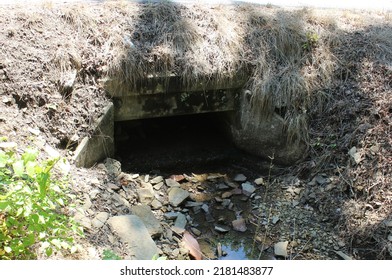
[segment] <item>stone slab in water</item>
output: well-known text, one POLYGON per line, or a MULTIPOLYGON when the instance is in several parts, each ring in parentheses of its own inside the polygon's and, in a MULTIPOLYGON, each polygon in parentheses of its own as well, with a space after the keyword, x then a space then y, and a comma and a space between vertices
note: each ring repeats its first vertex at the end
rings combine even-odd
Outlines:
POLYGON ((119 216, 112 217, 107 221, 111 229, 123 242, 128 244, 128 255, 133 257, 130 259, 143 260, 150 260, 158 253, 158 249, 141 219, 135 215, 125 215, 119 216))

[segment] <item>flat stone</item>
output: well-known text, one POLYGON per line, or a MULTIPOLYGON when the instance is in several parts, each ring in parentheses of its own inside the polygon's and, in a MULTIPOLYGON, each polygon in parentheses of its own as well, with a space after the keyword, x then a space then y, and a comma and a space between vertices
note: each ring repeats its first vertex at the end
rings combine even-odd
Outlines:
POLYGON ((81 209, 77 211, 74 217, 75 221, 79 224, 84 228, 90 230, 92 228, 92 224, 90 218, 89 218, 85 215, 83 210, 81 209))
POLYGON ((196 236, 200 236, 201 235, 201 231, 194 227, 191 227, 190 229, 194 235, 195 234, 196 236))
POLYGON ((245 195, 249 195, 253 193, 256 189, 251 183, 247 182, 243 183, 241 185, 243 192, 245 195))
POLYGON ((157 183, 163 182, 163 178, 162 176, 158 176, 154 178, 149 181, 150 183, 154 185, 155 184, 159 184, 157 183))
POLYGON ((127 199, 117 193, 113 193, 112 196, 112 197, 115 201, 118 206, 124 205, 124 206, 128 208, 129 206, 130 208, 130 204, 127 200, 127 199))
POLYGON ((169 220, 172 220, 176 219, 179 214, 179 212, 166 212, 168 213, 164 213, 164 217, 169 220))
POLYGON ((121 187, 117 185, 112 183, 108 183, 107 186, 109 189, 116 191, 120 189, 121 187))
POLYGON ((145 187, 143 188, 139 188, 137 189, 137 193, 139 198, 139 202, 143 204, 149 204, 153 201, 155 197, 154 195, 154 191, 151 185, 152 184, 144 184, 145 187))
POLYGON ((275 224, 281 219, 277 216, 274 216, 272 219, 272 223, 275 224))
POLYGON ((231 200, 229 199, 223 199, 222 202, 222 206, 225 207, 229 206, 231 202, 231 200))
POLYGON ((264 185, 264 183, 265 183, 263 178, 261 177, 256 179, 255 178, 254 183, 257 185, 264 185))
POLYGON ((109 213, 105 212, 99 212, 92 221, 92 225, 96 228, 101 228, 105 223, 109 217, 109 213))
POLYGON ((277 256, 287 257, 288 255, 287 251, 288 241, 283 241, 285 242, 279 242, 274 245, 274 254, 277 256))
POLYGON ((109 175, 111 175, 117 177, 121 172, 121 164, 120 162, 116 160, 111 158, 107 158, 104 162, 104 164, 109 175))
POLYGON ((140 260, 152 260, 153 256, 158 253, 158 249, 141 219, 135 215, 125 215, 119 216, 112 217, 107 221, 113 233, 119 237, 122 241, 122 242, 127 244, 128 250, 128 255, 131 256, 131 259, 140 260))
POLYGON ((181 229, 185 229, 187 222, 187 220, 185 215, 181 213, 178 213, 178 215, 175 221, 174 226, 181 229))
MULTIPOLYGON (((172 187, 169 192, 168 197, 169 195, 169 202, 172 206, 176 207, 182 203, 185 199, 189 197, 189 192, 181 188, 177 187, 172 187)), ((175 182, 174 179, 173 181, 175 182)))
POLYGON ((245 221, 243 218, 238 218, 240 219, 233 220, 232 223, 233 229, 240 232, 245 232, 247 229, 245 221))
POLYGON ((164 184, 163 181, 158 183, 154 185, 153 184, 153 188, 156 190, 160 190, 164 184))
POLYGON ((159 200, 155 199, 151 202, 151 205, 152 209, 156 210, 159 209, 163 206, 161 202, 159 200))
POLYGON ((93 190, 89 192, 89 194, 90 198, 94 200, 94 198, 95 200, 100 192, 100 190, 98 189, 93 189, 93 190))
POLYGON ((83 203, 82 209, 86 211, 87 210, 92 206, 92 203, 88 194, 83 195, 85 196, 84 205, 83 203))
POLYGON ((233 193, 229 191, 226 191, 228 192, 224 192, 222 195, 223 200, 224 199, 229 198, 233 195, 233 193))
POLYGON ((185 207, 189 207, 191 208, 192 207, 196 207, 201 206, 205 203, 202 202, 188 201, 185 203, 185 207))
POLYGON ((148 231, 153 238, 159 237, 162 234, 163 230, 158 219, 156 218, 148 205, 136 205, 131 207, 131 213, 139 217, 143 222, 148 231))
POLYGON ((223 183, 219 183, 217 186, 217 189, 220 190, 226 190, 231 188, 227 185, 228 184, 223 183))
POLYGON ((207 204, 203 204, 201 207, 201 208, 205 213, 209 213, 209 208, 207 204))
POLYGON ((170 178, 169 179, 165 179, 165 182, 168 187, 178 187, 182 186, 175 180, 170 178))
MULTIPOLYGON (((173 226, 172 225, 171 230, 179 235, 182 235, 185 231, 185 229, 184 228, 180 228, 175 226, 173 226)), ((174 235, 173 240, 176 240, 175 236, 174 235)))
POLYGON ((230 229, 226 226, 220 225, 215 225, 214 229, 218 232, 222 233, 226 233, 229 232, 230 229))
POLYGON ((245 182, 247 178, 244 174, 237 174, 234 178, 233 180, 237 182, 245 182))

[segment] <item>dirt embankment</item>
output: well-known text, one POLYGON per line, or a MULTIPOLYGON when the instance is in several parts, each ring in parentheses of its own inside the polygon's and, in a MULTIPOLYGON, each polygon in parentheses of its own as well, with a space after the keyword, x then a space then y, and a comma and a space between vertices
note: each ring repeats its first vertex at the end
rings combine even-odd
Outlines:
MULTIPOLYGON (((185 6, 177 4, 147 5, 111 3, 107 5, 72 5, 59 7, 51 4, 26 8, 10 6, 0 8, 0 132, 23 147, 31 144, 31 136, 39 131, 41 139, 69 156, 80 140, 90 133, 90 124, 98 117, 108 98, 103 83, 108 76, 121 77, 124 86, 136 87, 138 78, 148 74, 176 73, 182 76, 184 83, 210 79, 220 80, 249 75, 248 87, 258 94, 254 96, 254 110, 273 110, 277 107, 286 110, 286 116, 293 135, 309 132, 299 136, 307 140, 311 154, 305 161, 286 171, 301 179, 305 193, 314 195, 305 197, 301 204, 313 207, 315 215, 329 217, 328 227, 346 241, 348 253, 357 258, 392 258, 391 229, 386 226, 391 220, 392 202, 391 177, 392 49, 391 14, 336 11, 287 10, 271 8, 204 6, 185 6), (329 190, 313 187, 317 176, 331 179, 334 187, 329 190), (67 90, 66 83, 72 80, 72 90, 67 90)), ((107 178, 96 170, 76 170, 75 190, 81 194, 86 191, 80 182, 91 183, 90 177, 99 176, 105 185, 107 178)), ((284 177, 277 177, 276 181, 284 181, 284 177)))

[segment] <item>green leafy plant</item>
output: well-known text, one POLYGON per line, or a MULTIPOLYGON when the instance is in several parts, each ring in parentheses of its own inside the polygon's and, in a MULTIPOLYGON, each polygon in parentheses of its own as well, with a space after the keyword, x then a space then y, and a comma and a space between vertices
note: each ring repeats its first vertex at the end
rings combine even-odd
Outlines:
POLYGON ((19 156, 15 148, 0 150, 0 259, 35 259, 38 252, 44 252, 48 257, 56 250, 67 250, 73 254, 77 249, 74 240, 71 236, 73 232, 81 234, 81 228, 64 212, 69 209, 68 204, 73 198, 67 190, 67 180, 63 178, 53 178, 53 168, 60 159, 54 158, 39 162, 38 157, 39 153, 36 149, 28 148, 19 156))
POLYGON ((319 40, 319 35, 317 33, 313 32, 307 32, 306 35, 306 41, 302 44, 303 49, 310 51, 312 48, 316 47, 319 40))
POLYGON ((106 260, 121 260, 122 258, 116 254, 116 253, 111 250, 105 249, 103 252, 103 258, 101 259, 106 260))

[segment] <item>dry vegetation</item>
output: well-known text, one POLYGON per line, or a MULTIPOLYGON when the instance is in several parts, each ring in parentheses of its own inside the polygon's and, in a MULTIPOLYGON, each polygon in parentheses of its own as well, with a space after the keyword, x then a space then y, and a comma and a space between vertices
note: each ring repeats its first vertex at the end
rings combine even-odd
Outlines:
POLYGON ((392 97, 392 32, 389 13, 369 13, 334 11, 328 16, 326 11, 292 10, 251 6, 186 6, 172 3, 139 5, 115 1, 95 6, 57 6, 48 4, 28 9, 21 7, 0 7, 0 130, 12 139, 28 139, 27 125, 42 131, 47 142, 62 148, 70 147, 89 132, 89 125, 99 114, 107 99, 104 87, 107 79, 116 79, 122 87, 137 88, 148 75, 161 76, 172 74, 180 76, 184 84, 201 83, 220 84, 238 80, 244 80, 244 87, 252 92, 251 103, 252 115, 261 118, 277 110, 285 116, 290 137, 307 140, 311 156, 292 170, 303 177, 310 178, 321 172, 338 178, 339 191, 321 197, 314 202, 321 211, 328 211, 335 206, 343 210, 336 222, 336 230, 350 242, 353 254, 361 258, 391 258, 392 247, 385 221, 391 220, 392 202, 391 176, 392 156, 391 129, 392 97), (59 83, 63 77, 77 71, 77 81, 71 96, 62 96, 59 91, 59 83), (354 161, 353 146, 361 157, 354 161))

